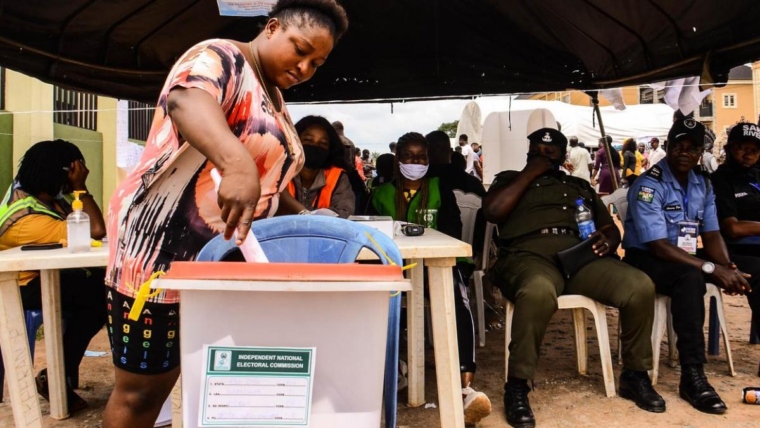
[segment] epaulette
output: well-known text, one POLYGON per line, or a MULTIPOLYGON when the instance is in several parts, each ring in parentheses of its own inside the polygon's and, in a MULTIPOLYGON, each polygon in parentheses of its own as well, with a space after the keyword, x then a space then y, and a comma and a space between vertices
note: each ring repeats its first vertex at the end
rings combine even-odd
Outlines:
POLYGON ((655 165, 650 168, 650 169, 646 171, 643 175, 649 176, 657 180, 658 181, 662 181, 662 176, 663 172, 661 167, 659 165, 655 165))

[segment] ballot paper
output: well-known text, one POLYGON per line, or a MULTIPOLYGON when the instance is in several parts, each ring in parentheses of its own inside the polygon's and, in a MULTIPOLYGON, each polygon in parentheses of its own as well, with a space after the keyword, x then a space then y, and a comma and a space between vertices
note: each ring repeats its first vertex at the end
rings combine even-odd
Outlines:
POLYGON ((199 423, 199 427, 231 426, 242 427, 308 427, 312 402, 313 378, 317 348, 226 347, 205 345, 203 353, 199 423))
MULTIPOLYGON (((254 235, 252 229, 249 229, 248 233, 244 242, 239 248, 244 257, 247 262, 267 263, 268 260, 258 241, 254 235)), ((210 171, 210 174, 215 186, 215 191, 218 193, 222 178, 221 174, 215 168, 210 171)), ((234 233, 234 239, 237 239, 237 229, 234 233)))

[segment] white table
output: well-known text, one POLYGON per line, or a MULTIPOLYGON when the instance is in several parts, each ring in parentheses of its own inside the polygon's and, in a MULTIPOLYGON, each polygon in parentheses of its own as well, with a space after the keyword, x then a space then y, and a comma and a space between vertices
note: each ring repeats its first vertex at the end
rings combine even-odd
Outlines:
MULTIPOLYGON (((430 306, 431 310, 440 417, 442 427, 464 428, 463 406, 454 302, 454 288, 452 270, 457 257, 468 257, 472 255, 471 245, 432 229, 426 229, 424 236, 412 237, 400 235, 394 237, 394 241, 400 250, 401 256, 409 263, 417 263, 416 267, 411 269, 412 290, 407 296, 408 380, 408 405, 415 407, 425 404, 425 390, 424 289, 423 266, 428 268, 430 306)), ((359 259, 376 257, 363 252, 359 259)))
POLYGON ((50 398, 50 416, 56 419, 66 419, 69 415, 66 391, 63 359, 59 269, 98 267, 106 266, 108 258, 108 250, 104 247, 91 249, 88 253, 71 254, 66 248, 53 250, 29 251, 21 251, 17 248, 0 252, 0 345, 3 355, 15 423, 17 427, 42 427, 40 407, 34 379, 33 366, 30 356, 23 309, 17 280, 19 271, 40 270, 42 304, 50 398))

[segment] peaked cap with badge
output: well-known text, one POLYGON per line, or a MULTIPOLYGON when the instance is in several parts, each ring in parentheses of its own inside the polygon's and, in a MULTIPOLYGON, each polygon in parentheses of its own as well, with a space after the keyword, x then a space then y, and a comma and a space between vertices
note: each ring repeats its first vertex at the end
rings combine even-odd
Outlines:
POLYGON ((528 135, 529 144, 537 144, 554 145, 564 148, 568 145, 568 141, 564 134, 556 129, 550 128, 541 128, 528 135))
POLYGON ((684 119, 680 119, 675 121, 668 133, 668 143, 675 143, 681 139, 688 138, 695 144, 702 146, 705 142, 705 126, 698 121, 692 118, 688 118, 684 119))

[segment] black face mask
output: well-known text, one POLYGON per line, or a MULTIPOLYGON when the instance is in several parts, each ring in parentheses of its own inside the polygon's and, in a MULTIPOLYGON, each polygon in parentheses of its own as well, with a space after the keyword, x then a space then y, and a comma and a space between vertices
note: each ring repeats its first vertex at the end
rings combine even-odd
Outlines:
POLYGON ((304 145, 303 147, 305 159, 304 167, 314 169, 319 169, 324 167, 329 155, 329 150, 325 149, 321 147, 310 145, 304 145))

